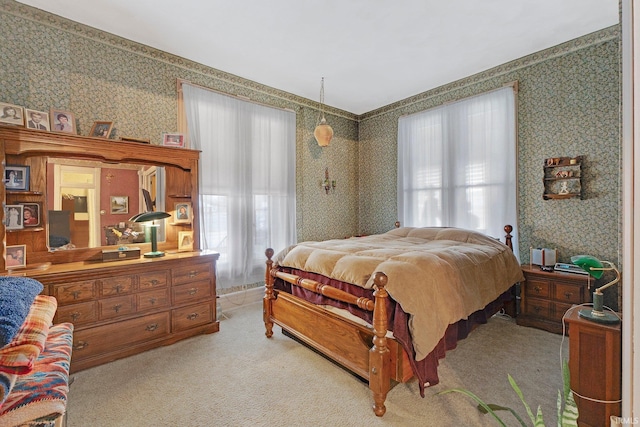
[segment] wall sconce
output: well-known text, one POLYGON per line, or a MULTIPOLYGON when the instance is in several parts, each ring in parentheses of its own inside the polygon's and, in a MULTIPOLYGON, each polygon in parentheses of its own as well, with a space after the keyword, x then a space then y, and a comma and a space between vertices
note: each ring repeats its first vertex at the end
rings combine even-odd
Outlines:
POLYGON ((320 110, 317 123, 314 132, 314 136, 317 142, 321 147, 325 147, 329 145, 333 136, 333 130, 326 120, 324 114, 324 78, 323 76, 321 81, 320 100, 320 110))
POLYGON ((329 177, 328 168, 326 168, 325 171, 325 178, 323 182, 322 181, 322 185, 325 190, 326 194, 329 194, 330 189, 331 190, 335 190, 336 186, 336 180, 330 180, 329 177))

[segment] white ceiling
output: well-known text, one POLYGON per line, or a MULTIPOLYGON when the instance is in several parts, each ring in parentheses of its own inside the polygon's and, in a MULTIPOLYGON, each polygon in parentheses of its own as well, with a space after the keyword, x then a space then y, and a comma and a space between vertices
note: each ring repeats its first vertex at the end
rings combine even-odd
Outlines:
POLYGON ((197 62, 250 80, 317 101, 319 97, 321 77, 325 77, 325 103, 358 115, 532 53, 616 24, 618 20, 618 0, 268 0, 54 0, 18 0, 23 3, 87 25, 197 62))

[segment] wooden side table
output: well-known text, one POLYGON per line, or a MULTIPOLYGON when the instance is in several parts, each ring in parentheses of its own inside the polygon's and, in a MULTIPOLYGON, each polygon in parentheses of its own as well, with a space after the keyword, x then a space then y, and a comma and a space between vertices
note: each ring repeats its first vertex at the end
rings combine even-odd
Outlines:
POLYGON ((576 307, 567 315, 565 319, 569 327, 569 360, 570 382, 578 408, 579 413, 578 426, 583 427, 592 427, 610 426, 610 415, 621 415, 621 324, 611 325, 597 323, 579 316, 579 312, 583 307, 576 307), (613 403, 597 402, 580 397, 578 394, 585 397, 613 403))
POLYGON ((594 281, 588 275, 551 271, 542 271, 538 266, 522 265, 522 270, 526 280, 521 285, 521 292, 520 313, 516 319, 517 325, 534 327, 556 333, 562 333, 562 318, 565 312, 573 305, 591 301, 591 294, 594 281))

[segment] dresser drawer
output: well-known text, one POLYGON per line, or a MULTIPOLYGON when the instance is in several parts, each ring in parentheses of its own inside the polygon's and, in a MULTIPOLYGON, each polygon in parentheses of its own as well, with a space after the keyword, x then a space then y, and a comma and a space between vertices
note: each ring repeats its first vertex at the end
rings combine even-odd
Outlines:
POLYGON ((146 290, 154 288, 166 287, 168 282, 168 278, 169 272, 166 270, 159 271, 141 274, 139 276, 139 290, 146 290))
POLYGON ((178 285, 195 281, 210 279, 213 277, 213 266, 209 263, 199 263, 189 266, 176 268, 172 269, 172 273, 173 285, 178 285))
POLYGON ((164 312, 102 326, 73 332, 73 343, 72 362, 78 360, 114 351, 121 347, 143 342, 163 337, 169 334, 170 318, 168 312, 164 312))
POLYGON ((209 323, 213 322, 213 311, 211 302, 200 304, 172 310, 172 332, 176 332, 181 331, 209 323))
POLYGON ((112 296, 130 293, 133 291, 133 277, 129 275, 130 276, 118 276, 110 278, 101 279, 102 284, 101 291, 101 296, 112 296))
POLYGON ((529 298, 525 300, 524 314, 533 316, 549 318, 551 317, 551 303, 547 300, 538 299, 534 298, 529 298))
POLYGON ((211 298, 212 294, 212 288, 210 280, 205 280, 172 287, 173 299, 173 304, 181 304, 191 302, 196 302, 206 298, 211 298))
POLYGON ((125 315, 131 314, 135 312, 135 299, 134 295, 125 295, 125 296, 106 298, 99 301, 100 318, 103 320, 125 315))
POLYGON ((58 307, 54 321, 54 323, 69 322, 73 323, 75 327, 99 320, 98 319, 97 301, 90 301, 88 302, 61 306, 58 307))
POLYGON ((557 301, 568 304, 579 304, 583 302, 581 287, 574 285, 570 284, 566 284, 559 282, 555 282, 554 290, 554 294, 553 298, 557 301))
POLYGON ((168 287, 163 289, 160 289, 143 292, 141 292, 136 295, 137 299, 137 308, 138 312, 152 309, 165 307, 169 306, 170 302, 168 287))
POLYGON ((87 281, 71 282, 67 284, 54 286, 54 296, 58 302, 59 306, 64 304, 73 303, 95 299, 97 295, 97 287, 94 280, 87 281))

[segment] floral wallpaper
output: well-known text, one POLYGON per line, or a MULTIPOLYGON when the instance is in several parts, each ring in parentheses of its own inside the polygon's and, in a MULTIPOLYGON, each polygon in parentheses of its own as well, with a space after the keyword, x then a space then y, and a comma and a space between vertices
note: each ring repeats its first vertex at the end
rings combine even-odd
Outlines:
POLYGON ((620 28, 615 26, 517 60, 359 116, 329 107, 326 116, 336 135, 329 147, 319 148, 312 135, 318 116, 318 103, 87 27, 11 0, 0 1, 0 101, 45 111, 53 108, 74 113, 79 134, 87 135, 95 119, 115 122, 111 137, 149 138, 159 144, 162 133, 177 131, 177 79, 181 79, 228 94, 243 96, 260 103, 293 110, 297 117, 297 224, 299 240, 315 240, 381 232, 391 229, 397 219, 396 196, 396 145, 398 117, 495 88, 518 80, 518 137, 519 245, 522 262, 528 263, 529 247, 557 247, 562 262, 577 253, 588 253, 620 264, 621 230, 620 149, 620 28), (542 164, 545 157, 585 155, 584 178, 585 200, 542 200, 542 164), (337 187, 327 195, 321 185, 326 167, 337 187))
POLYGON ((587 253, 620 265, 621 239, 620 121, 621 93, 620 64, 620 29, 616 26, 531 55, 360 116, 359 142, 360 230, 364 234, 381 232, 389 229, 397 219, 396 195, 397 149, 397 123, 399 117, 496 88, 517 80, 518 136, 519 247, 521 263, 529 263, 529 247, 549 247, 558 249, 559 261, 569 262, 572 255, 587 253), (584 199, 543 200, 543 164, 546 157, 585 156, 583 171, 584 199))

